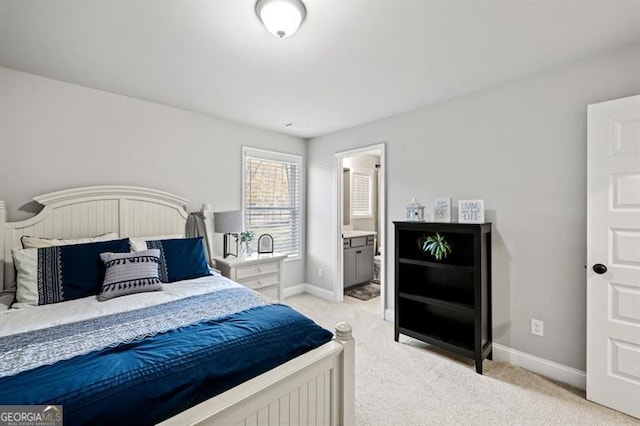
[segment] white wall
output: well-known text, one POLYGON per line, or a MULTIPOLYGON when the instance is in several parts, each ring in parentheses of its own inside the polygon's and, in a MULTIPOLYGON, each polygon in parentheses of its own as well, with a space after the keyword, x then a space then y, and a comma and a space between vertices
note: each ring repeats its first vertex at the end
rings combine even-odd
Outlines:
POLYGON ((336 229, 334 190, 335 184, 333 156, 335 152, 383 142, 387 143, 387 184, 388 210, 386 260, 388 275, 387 307, 393 309, 394 264, 393 220, 403 220, 406 206, 414 195, 425 204, 432 206, 434 197, 451 195, 454 199, 481 198, 485 200, 488 220, 493 222, 493 304, 494 342, 580 370, 585 370, 586 258, 586 108, 588 104, 640 93, 640 43, 580 63, 498 86, 436 105, 310 140, 308 148, 307 282, 325 289, 332 289, 335 251, 334 238, 327 238, 327 229, 336 229), (545 321, 545 337, 530 335, 531 317, 545 321), (313 272, 324 268, 324 278, 320 279, 313 272))
MULTIPOLYGON (((29 204, 33 196, 67 188, 87 185, 118 184, 151 187, 181 195, 191 200, 190 211, 198 210, 203 202, 211 202, 214 210, 241 209, 241 146, 245 145, 305 155, 306 146, 302 139, 249 127, 204 115, 61 82, 0 67, 0 200, 7 201, 9 221, 20 220, 31 216, 40 206, 29 204)), ((304 281, 304 260, 285 263, 285 286, 295 285, 304 281)), ((221 253, 222 239, 216 235, 213 248, 221 253)))

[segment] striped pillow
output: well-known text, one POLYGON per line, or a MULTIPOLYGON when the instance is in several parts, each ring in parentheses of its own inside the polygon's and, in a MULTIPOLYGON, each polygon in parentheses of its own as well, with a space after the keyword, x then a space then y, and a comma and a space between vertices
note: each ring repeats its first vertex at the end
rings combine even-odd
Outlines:
POLYGON ((103 301, 125 295, 137 293, 162 290, 162 284, 159 277, 158 270, 160 251, 157 249, 151 249, 137 252, 127 253, 101 253, 100 256, 105 266, 105 277, 100 292, 97 297, 99 301, 103 301))

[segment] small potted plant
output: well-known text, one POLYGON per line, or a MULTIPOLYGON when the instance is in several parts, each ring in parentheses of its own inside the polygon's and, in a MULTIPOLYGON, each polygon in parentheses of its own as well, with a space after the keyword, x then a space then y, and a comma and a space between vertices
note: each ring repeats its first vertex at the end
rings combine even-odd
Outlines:
POLYGON ((240 234, 241 250, 242 254, 248 256, 252 254, 252 251, 249 242, 253 240, 254 236, 254 232, 252 231, 245 231, 240 234))
POLYGON ((441 260, 446 258, 452 253, 453 249, 452 245, 446 240, 445 236, 436 233, 435 235, 422 235, 418 240, 418 245, 422 251, 431 255, 437 260, 441 260))

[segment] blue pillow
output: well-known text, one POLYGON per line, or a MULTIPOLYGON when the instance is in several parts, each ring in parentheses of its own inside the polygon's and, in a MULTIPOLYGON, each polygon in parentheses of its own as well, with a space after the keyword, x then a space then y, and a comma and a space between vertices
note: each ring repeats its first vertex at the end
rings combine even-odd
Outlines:
POLYGON ((42 305, 77 299, 97 294, 103 281, 104 269, 100 254, 104 252, 125 253, 129 252, 129 239, 123 239, 110 241, 52 247, 28 249, 14 251, 13 257, 17 273, 17 301, 22 303, 42 305))
POLYGON ((196 278, 211 275, 208 267, 203 244, 202 237, 193 238, 158 240, 152 240, 146 242, 148 249, 160 249, 159 277, 162 282, 166 283, 196 278))

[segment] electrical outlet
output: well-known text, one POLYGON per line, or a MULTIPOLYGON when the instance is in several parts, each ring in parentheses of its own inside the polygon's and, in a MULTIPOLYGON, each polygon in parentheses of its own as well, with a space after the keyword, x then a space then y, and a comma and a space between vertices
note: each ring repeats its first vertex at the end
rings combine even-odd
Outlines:
POLYGON ((544 336, 544 323, 543 321, 532 318, 531 321, 531 334, 539 336, 544 336))
POLYGON ((318 278, 323 278, 323 270, 322 268, 318 268, 317 273, 318 278))

